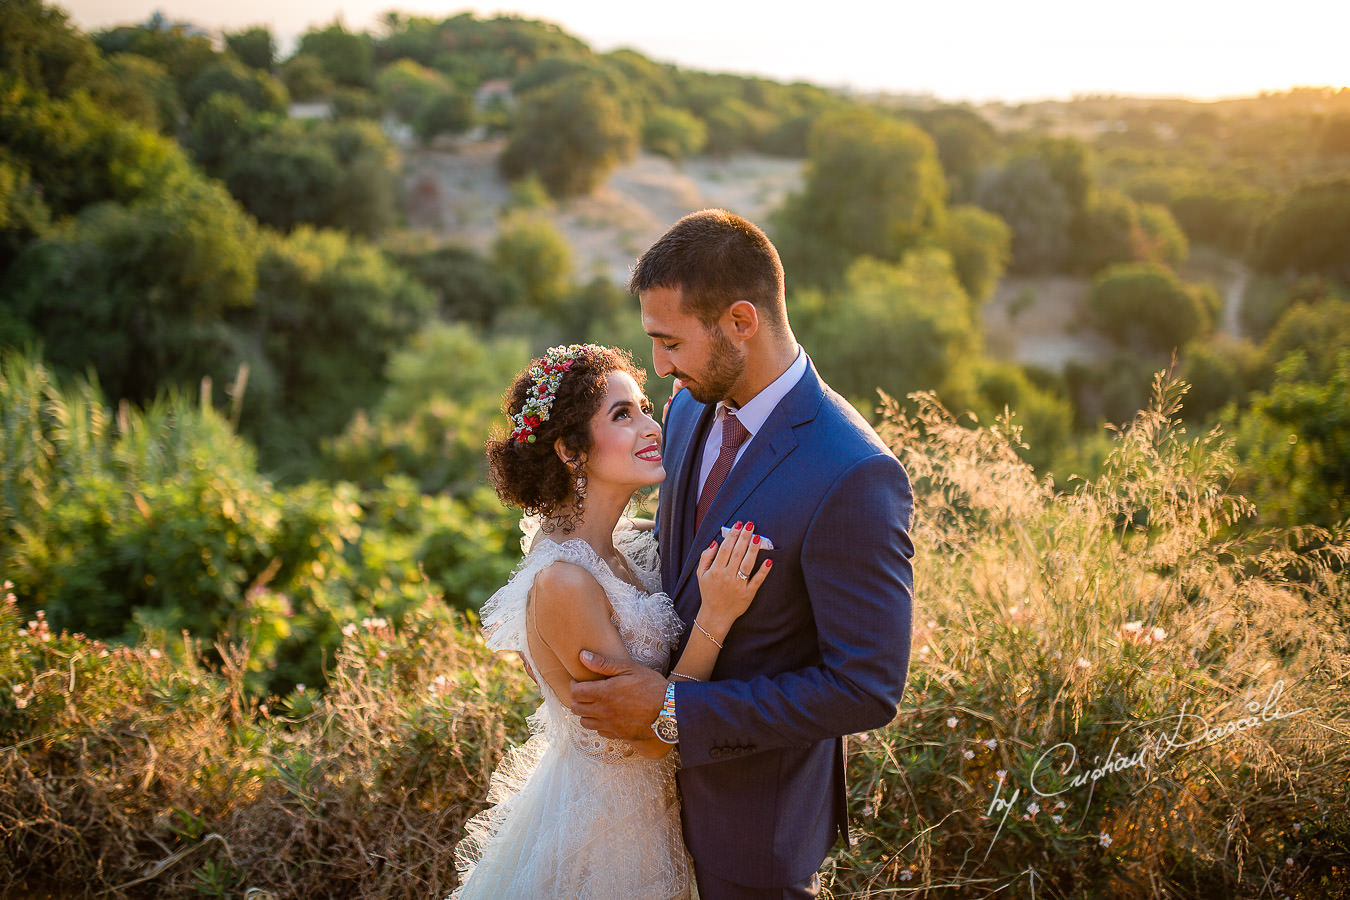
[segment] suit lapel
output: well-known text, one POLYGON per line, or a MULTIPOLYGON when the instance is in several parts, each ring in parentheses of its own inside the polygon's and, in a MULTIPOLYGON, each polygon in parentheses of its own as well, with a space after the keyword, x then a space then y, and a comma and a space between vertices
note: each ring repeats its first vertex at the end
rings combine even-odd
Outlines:
MULTIPOLYGON (((700 404, 688 397, 689 403, 673 408, 669 420, 669 439, 663 456, 672 463, 666 483, 662 488, 659 515, 662 539, 660 548, 661 558, 665 560, 679 560, 685 557, 692 536, 694 516, 693 505, 687 501, 697 495, 693 483, 697 475, 700 448, 712 418, 714 406, 700 404)), ((663 566, 663 588, 673 598, 677 572, 673 567, 663 566)))
MULTIPOLYGON (((808 370, 770 415, 759 432, 754 435, 744 454, 732 470, 701 524, 686 545, 676 584, 669 595, 676 598, 695 571, 699 554, 720 532, 721 525, 733 516, 776 467, 796 449, 798 442, 793 429, 814 419, 823 398, 823 387, 808 357, 808 370)), ((679 494, 686 508, 687 531, 693 528, 693 506, 696 499, 695 489, 679 494)), ((696 463, 696 455, 691 457, 690 468, 696 463)))

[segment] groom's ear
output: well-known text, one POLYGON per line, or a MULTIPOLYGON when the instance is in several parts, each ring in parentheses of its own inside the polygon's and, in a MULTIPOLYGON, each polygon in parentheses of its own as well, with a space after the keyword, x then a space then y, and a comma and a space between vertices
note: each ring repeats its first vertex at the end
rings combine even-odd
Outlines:
POLYGON ((753 303, 743 300, 733 302, 724 314, 724 319, 734 338, 742 340, 748 340, 757 332, 760 324, 758 310, 753 303))

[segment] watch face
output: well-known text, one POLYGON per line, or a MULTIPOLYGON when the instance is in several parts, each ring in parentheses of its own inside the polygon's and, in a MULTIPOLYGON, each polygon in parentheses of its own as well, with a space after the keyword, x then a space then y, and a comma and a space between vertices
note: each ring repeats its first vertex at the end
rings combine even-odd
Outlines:
POLYGON ((676 722, 671 718, 661 716, 654 722, 652 727, 658 738, 667 743, 673 744, 678 742, 678 732, 676 722))

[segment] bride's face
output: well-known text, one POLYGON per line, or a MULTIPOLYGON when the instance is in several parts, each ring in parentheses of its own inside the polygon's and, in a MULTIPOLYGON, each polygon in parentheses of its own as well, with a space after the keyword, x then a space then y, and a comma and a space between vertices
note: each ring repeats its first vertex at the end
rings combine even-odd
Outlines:
POLYGON ((627 372, 615 371, 607 375, 607 391, 599 409, 591 419, 590 428, 592 443, 586 457, 585 472, 590 490, 605 484, 612 484, 631 490, 660 482, 665 478, 661 450, 661 428, 651 415, 652 405, 631 376, 627 372))

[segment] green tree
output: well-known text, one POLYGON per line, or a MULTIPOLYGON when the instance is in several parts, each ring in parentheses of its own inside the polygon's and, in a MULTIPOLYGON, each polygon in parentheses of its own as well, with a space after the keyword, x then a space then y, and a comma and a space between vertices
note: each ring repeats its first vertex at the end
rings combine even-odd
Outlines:
POLYGON ((82 92, 59 100, 21 83, 0 79, 0 127, 11 159, 26 168, 33 184, 40 185, 44 205, 57 217, 72 215, 91 203, 107 200, 128 203, 183 174, 188 163, 175 142, 108 112, 82 92))
POLYGON ((414 132, 424 141, 440 135, 450 135, 461 134, 468 130, 475 122, 474 102, 470 94, 447 85, 445 89, 432 94, 418 112, 413 122, 414 132))
POLYGON ((213 177, 223 177, 229 164, 255 142, 269 133, 276 124, 276 120, 260 116, 249 109, 242 98, 234 93, 215 93, 198 107, 190 122, 188 133, 183 142, 198 166, 213 177))
POLYGON ((533 172, 537 174, 552 194, 561 197, 587 194, 599 184, 615 166, 631 158, 637 149, 638 139, 637 124, 625 116, 621 105, 594 80, 579 78, 539 87, 522 96, 514 132, 500 159, 501 169, 508 178, 515 179, 533 172))
POLYGON ((273 69, 277 56, 277 44, 272 32, 264 26, 255 26, 235 32, 226 33, 224 37, 227 49, 244 64, 258 71, 270 73, 273 69))
POLYGON ((1252 235, 1271 204, 1271 200, 1266 191, 1247 187, 1234 187, 1198 185, 1179 191, 1169 202, 1169 207, 1189 238, 1194 241, 1213 245, 1246 256, 1252 235))
POLYGON ((788 271, 805 283, 828 284, 838 279, 852 260, 860 255, 895 263, 925 235, 939 233, 943 223, 946 185, 931 137, 915 126, 859 108, 827 114, 813 129, 803 191, 790 197, 775 224, 783 232, 779 243, 788 271))
POLYGON ((396 219, 396 170, 399 164, 397 152, 377 124, 364 120, 347 120, 334 122, 322 121, 305 125, 291 120, 263 133, 258 139, 235 150, 222 165, 224 180, 231 191, 262 223, 287 230, 303 223, 342 229, 358 235, 375 236, 390 227, 396 219))
POLYGON ((296 53, 281 66, 281 77, 291 98, 298 102, 310 102, 327 96, 333 92, 335 84, 325 67, 323 62, 317 55, 306 53, 296 53))
POLYGON ((708 137, 707 129, 702 121, 685 110, 667 106, 660 106, 648 113, 643 123, 642 138, 643 147, 650 152, 677 161, 698 154, 705 147, 708 137))
POLYGON ((1274 273, 1326 274, 1350 283, 1350 177, 1330 181, 1309 183, 1294 191, 1264 224, 1253 254, 1253 264, 1262 271, 1274 273))
POLYGON ((940 162, 947 177, 949 190, 953 199, 960 202, 972 202, 979 173, 994 163, 999 151, 998 135, 989 121, 972 109, 962 106, 948 106, 908 113, 916 123, 932 136, 935 142, 940 162))
POLYGON ((217 182, 183 173, 129 205, 98 204, 85 209, 71 225, 23 250, 2 284, 14 313, 28 323, 43 342, 48 359, 65 370, 78 372, 92 367, 112 397, 148 400, 165 384, 195 385, 202 376, 229 374, 229 347, 221 323, 228 311, 251 305, 255 286, 256 234, 250 220, 217 182))
POLYGON ((850 266, 841 288, 830 293, 814 288, 793 294, 793 325, 825 378, 856 406, 866 412, 878 406, 877 387, 898 398, 919 390, 936 390, 948 404, 967 409, 976 399, 973 363, 981 352, 979 333, 971 317, 971 305, 945 252, 934 248, 920 248, 910 252, 899 265, 863 257, 850 266))
POLYGON ((384 250, 395 263, 435 295, 440 317, 481 327, 490 326, 503 316, 509 316, 524 304, 522 282, 512 275, 498 270, 488 259, 467 247, 418 241, 401 234, 399 242, 384 244, 384 250))
POLYGON ((382 374, 390 354, 433 313, 434 296, 377 250, 340 232, 300 226, 290 236, 269 235, 257 262, 258 285, 256 306, 231 319, 260 347, 259 393, 244 405, 243 429, 258 442, 265 462, 293 474, 313 458, 319 438, 339 432, 356 409, 373 405, 383 386, 382 374))
POLYGON ((1138 206, 1138 219, 1141 243, 1135 250, 1139 259, 1176 267, 1185 262, 1189 254, 1189 243, 1185 234, 1165 204, 1143 203, 1138 206))
POLYGON ((375 80, 376 91, 384 107, 405 122, 412 122, 433 95, 448 89, 448 82, 441 74, 410 59, 400 59, 382 68, 375 80))
POLYGON ((989 299, 1008 265, 1011 255, 1011 231, 999 217, 978 207, 962 205, 951 208, 941 229, 939 241, 951 256, 957 275, 970 298, 978 305, 989 299))
POLYGON ((50 6, 40 0, 6 0, 0 7, 0 71, 54 97, 63 97, 81 89, 87 89, 100 73, 101 65, 97 46, 69 23, 67 13, 55 6, 50 6))
POLYGON ((498 233, 491 250, 492 265, 499 275, 517 282, 525 299, 528 315, 556 321, 564 317, 575 265, 570 246, 546 216, 527 211, 508 214, 499 224, 498 233))
POLYGON ((265 72, 250 68, 234 59, 228 57, 207 67, 183 89, 183 98, 189 113, 194 113, 208 98, 217 93, 227 93, 239 96, 250 109, 262 113, 285 114, 289 106, 289 100, 283 83, 265 72))
POLYGON ((199 32, 193 32, 181 25, 166 27, 156 23, 143 25, 123 26, 94 34, 94 40, 105 54, 132 53, 151 59, 163 65, 180 89, 192 81, 208 67, 219 60, 222 54, 217 51, 209 37, 199 32))
POLYGON ((301 38, 298 52, 318 58, 328 74, 338 84, 353 87, 369 88, 373 84, 374 72, 374 46, 369 34, 350 32, 338 21, 323 29, 307 31, 301 38))
POLYGON ((1144 242, 1138 207, 1133 200, 1121 192, 1113 190, 1101 190, 1093 193, 1087 204, 1079 213, 1071 230, 1072 249, 1071 262, 1074 268, 1085 274, 1093 274, 1112 264, 1138 261, 1142 256, 1144 242))
POLYGON ((1024 151, 1044 161, 1052 179, 1060 188, 1066 201, 1075 215, 1083 213, 1088 207, 1095 189, 1092 152, 1082 141, 1071 137, 1044 137, 1035 141, 1024 151))
POLYGON ((1330 378, 1340 350, 1350 345, 1350 298, 1332 293, 1309 293, 1297 296, 1277 321, 1261 345, 1265 371, 1273 372, 1279 363, 1297 351, 1304 354, 1303 368, 1315 379, 1330 378))
POLYGON ((1212 325, 1212 315, 1200 291, 1183 283, 1171 270, 1153 263, 1125 263, 1109 267, 1098 276, 1088 299, 1089 314, 1093 323, 1100 332, 1120 345, 1148 352, 1167 354, 1210 329, 1212 325))
POLYGON ((1245 407, 1250 394, 1261 385, 1264 361, 1258 348, 1249 341, 1215 335, 1212 339, 1192 341, 1184 350, 1179 378, 1189 386, 1183 408, 1187 421, 1202 423, 1210 421, 1229 404, 1245 407))
MULTIPOLYGON (((41 188, 33 182, 28 166, 21 162, 9 159, 4 151, 0 151, 0 271, 4 271, 24 245, 47 231, 50 226, 50 211, 43 201, 41 188)), ((0 344, 18 344, 27 331, 0 304, 0 344)))
POLYGON ((1350 351, 1343 348, 1326 374, 1310 369, 1306 355, 1297 350, 1279 363, 1271 390, 1253 396, 1249 409, 1240 413, 1231 408, 1225 414, 1225 430, 1233 436, 1237 455, 1244 461, 1236 486, 1255 501, 1259 515, 1263 522, 1295 526, 1320 525, 1333 528, 1350 517, 1350 351))
POLYGON ((1010 423, 1021 430, 1020 456, 1040 472, 1049 471, 1057 460, 1071 437, 1073 418, 1072 405, 1060 393, 1041 386, 1033 381, 1021 367, 1005 363, 984 362, 976 368, 976 410, 987 423, 1011 413, 1010 423))
POLYGON ((333 147, 325 141, 312 139, 299 125, 276 129, 252 144, 239 149, 226 162, 223 177, 231 193, 262 223, 285 231, 303 223, 330 224, 330 212, 342 178, 342 170, 333 147))
POLYGON ((94 99, 121 117, 160 133, 171 134, 177 130, 183 111, 177 88, 163 66, 153 60, 135 54, 121 53, 107 59, 104 77, 91 86, 94 99))
POLYGON ((487 479, 483 443, 494 427, 501 431, 506 421, 500 409, 502 395, 515 373, 529 363, 530 351, 524 339, 487 337, 468 325, 435 322, 422 328, 390 356, 386 371, 387 388, 371 412, 356 415, 341 435, 324 443, 324 456, 329 474, 373 490, 397 473, 415 479, 421 492, 462 491, 487 479))
POLYGON ((1024 155, 1012 158, 1004 168, 987 171, 978 179, 975 190, 976 203, 1004 219, 1011 230, 1012 269, 1025 273, 1061 271, 1067 263, 1071 246, 1070 229, 1075 219, 1075 212, 1062 186, 1056 182, 1047 164, 1039 158, 1024 155))

